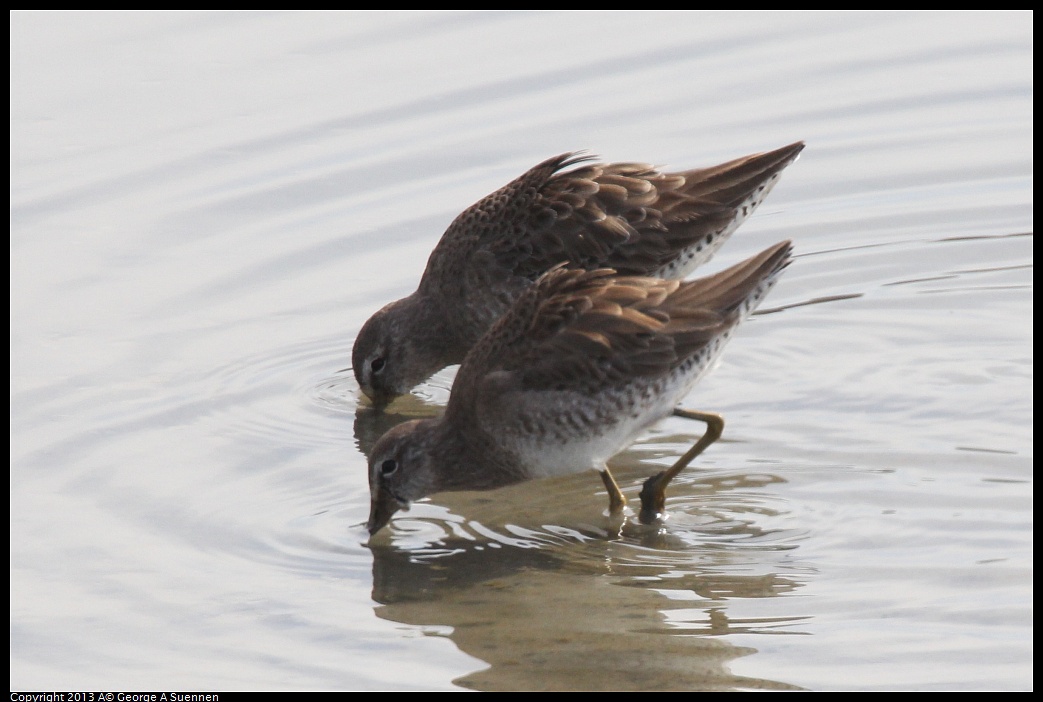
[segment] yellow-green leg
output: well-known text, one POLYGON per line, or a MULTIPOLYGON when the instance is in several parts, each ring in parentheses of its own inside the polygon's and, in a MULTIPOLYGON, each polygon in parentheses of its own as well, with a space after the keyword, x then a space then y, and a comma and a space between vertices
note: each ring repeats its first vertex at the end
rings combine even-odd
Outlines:
POLYGON ((609 499, 610 503, 609 508, 610 514, 615 515, 621 513, 627 502, 625 497, 614 479, 607 466, 599 471, 602 480, 608 492, 609 499))
POLYGON ((670 481, 709 446, 723 434, 724 420, 720 414, 674 408, 673 415, 705 422, 708 430, 671 468, 648 479, 644 484, 640 493, 641 507, 639 518, 642 523, 651 524, 660 518, 665 511, 665 490, 670 481))

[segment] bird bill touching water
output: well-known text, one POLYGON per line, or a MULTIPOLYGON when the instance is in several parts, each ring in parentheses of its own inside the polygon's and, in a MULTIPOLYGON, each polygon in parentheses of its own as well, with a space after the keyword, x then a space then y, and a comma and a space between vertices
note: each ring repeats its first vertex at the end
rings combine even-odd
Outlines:
MULTIPOLYGON (((610 512, 620 512, 627 502, 607 469, 606 461, 634 441, 650 425, 675 411, 676 404, 712 365, 739 323, 761 302, 791 260, 792 246, 787 240, 715 275, 689 281, 615 275, 613 270, 552 269, 521 294, 503 317, 482 337, 465 358, 455 379, 445 414, 439 418, 415 420, 394 427, 378 440, 369 457, 371 508, 367 528, 374 535, 412 501, 443 491, 489 490, 529 480, 592 469, 600 471, 610 497, 610 512)), ((670 469, 648 480, 641 493, 641 521, 654 522, 665 508, 665 490, 672 478, 719 436, 724 421, 713 413, 676 411, 707 422, 710 431, 670 469)))
POLYGON ((380 309, 362 326, 352 350, 352 367, 360 387, 378 410, 446 366, 461 363, 471 348, 538 277, 560 262, 577 269, 611 268, 621 275, 680 279, 710 259, 718 248, 767 196, 785 168, 797 159, 805 144, 799 142, 771 151, 747 156, 712 167, 665 174, 645 163, 591 164, 591 157, 568 153, 546 160, 464 211, 449 226, 431 255, 417 291, 380 309))

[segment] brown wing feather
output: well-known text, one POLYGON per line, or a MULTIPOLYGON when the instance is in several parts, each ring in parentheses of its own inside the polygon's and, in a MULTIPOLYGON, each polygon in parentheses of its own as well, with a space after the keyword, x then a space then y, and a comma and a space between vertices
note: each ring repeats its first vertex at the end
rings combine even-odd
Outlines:
POLYGON ((709 233, 722 230, 737 217, 737 208, 753 209, 759 201, 749 205, 748 198, 772 185, 774 177, 798 156, 804 145, 800 142, 772 151, 743 157, 716 166, 664 174, 651 165, 639 163, 589 164, 592 157, 578 153, 565 153, 545 161, 464 211, 450 226, 429 261, 429 270, 440 266, 440 250, 484 250, 504 273, 534 280, 557 263, 566 262, 572 267, 590 269, 609 267, 624 275, 651 275, 674 260, 680 250, 698 242, 709 233))
MULTIPOLYGON (((739 322, 759 300, 754 298, 790 262, 791 244, 785 241, 737 265, 716 274, 689 283, 642 277, 614 277, 611 270, 582 271, 557 267, 542 277, 473 349, 461 367, 455 383, 479 386, 489 381, 500 392, 525 388, 526 392, 565 391, 592 394, 608 386, 666 374, 739 322)), ((455 390, 450 400, 450 412, 454 406, 455 390)))

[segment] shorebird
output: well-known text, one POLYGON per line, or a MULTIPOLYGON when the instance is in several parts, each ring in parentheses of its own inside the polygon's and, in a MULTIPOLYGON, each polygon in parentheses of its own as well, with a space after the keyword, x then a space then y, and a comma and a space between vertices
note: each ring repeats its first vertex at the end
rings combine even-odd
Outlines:
POLYGON ((665 174, 647 163, 595 164, 593 157, 569 152, 546 160, 465 210, 452 222, 431 254, 417 291, 380 309, 362 326, 352 350, 352 368, 360 387, 378 410, 443 368, 461 362, 473 345, 534 281, 560 262, 577 269, 613 268, 618 274, 680 279, 707 260, 765 198, 786 168, 805 147, 801 141, 776 150, 752 155, 707 168, 665 174))
POLYGON ((444 416, 410 421, 392 428, 378 440, 369 456, 371 506, 367 529, 374 535, 412 501, 443 491, 490 490, 527 480, 597 469, 609 494, 609 512, 620 513, 627 502, 605 462, 632 442, 648 426, 674 412, 707 422, 709 431, 669 469, 647 480, 641 492, 640 521, 651 524, 664 513, 666 485, 721 434, 723 420, 718 414, 675 410, 676 404, 712 365, 736 328, 763 299, 791 260, 792 245, 787 240, 717 274, 690 281, 618 275, 611 269, 582 270, 556 266, 527 288, 466 356, 455 379, 444 416))

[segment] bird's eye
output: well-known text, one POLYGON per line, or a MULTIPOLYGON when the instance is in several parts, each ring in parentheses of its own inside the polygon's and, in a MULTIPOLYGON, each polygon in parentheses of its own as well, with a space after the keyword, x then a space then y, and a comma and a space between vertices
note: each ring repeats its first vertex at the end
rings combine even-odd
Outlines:
POLYGON ((386 459, 381 465, 380 470, 382 477, 389 477, 398 469, 398 463, 393 459, 386 459))
POLYGON ((377 357, 371 361, 371 370, 373 374, 380 373, 386 365, 385 357, 377 357))

